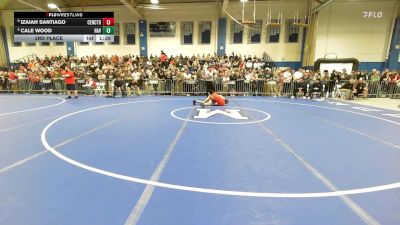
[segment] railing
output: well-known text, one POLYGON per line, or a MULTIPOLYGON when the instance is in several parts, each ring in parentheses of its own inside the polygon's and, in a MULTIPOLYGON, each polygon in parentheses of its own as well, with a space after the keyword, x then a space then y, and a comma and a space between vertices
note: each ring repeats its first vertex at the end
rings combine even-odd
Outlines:
MULTIPOLYGON (((147 80, 139 81, 135 88, 143 94, 150 95, 205 95, 210 88, 224 95, 239 96, 246 96, 250 95, 261 96, 285 96, 289 97, 293 95, 298 84, 292 81, 280 82, 276 80, 263 80, 265 79, 249 80, 239 79, 234 81, 212 80, 147 80)), ((32 93, 61 94, 65 94, 65 85, 63 79, 21 79, 9 80, 0 77, 0 93, 32 93)), ((377 82, 369 81, 365 83, 365 91, 366 97, 381 97, 400 98, 400 81, 387 81, 377 82)), ((99 90, 103 94, 112 94, 113 90, 113 80, 102 80, 98 83, 97 88, 89 87, 85 87, 85 80, 81 79, 76 79, 76 88, 79 93, 94 94, 99 90), (98 89, 100 85, 102 90, 98 89)), ((336 97, 339 90, 345 81, 338 82, 332 81, 328 81, 322 84, 322 90, 320 94, 327 97, 336 97)), ((307 89, 304 94, 310 94, 312 82, 307 84, 307 89)), ((125 80, 126 87, 131 80, 125 80)))

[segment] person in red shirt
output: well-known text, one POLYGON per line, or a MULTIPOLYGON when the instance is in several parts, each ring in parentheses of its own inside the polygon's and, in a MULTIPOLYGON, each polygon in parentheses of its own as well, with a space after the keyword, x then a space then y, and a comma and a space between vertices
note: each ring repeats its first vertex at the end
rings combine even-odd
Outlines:
MULTIPOLYGON (((29 64, 28 65, 28 69, 32 69, 31 70, 33 69, 35 65, 34 60, 31 60, 29 64)), ((21 67, 20 66, 20 68, 21 68, 21 67)))
POLYGON ((77 99, 78 97, 78 93, 76 89, 75 80, 74 72, 70 70, 70 66, 66 64, 64 74, 65 75, 61 76, 65 78, 65 82, 68 96, 67 99, 70 99, 72 94, 73 92, 75 96, 74 98, 77 99))
POLYGON ((168 59, 166 54, 162 51, 161 52, 161 57, 160 55, 161 64, 162 68, 166 69, 168 65, 167 60, 168 59))
POLYGON ((8 72, 9 76, 9 78, 7 79, 12 80, 17 80, 18 78, 16 74, 13 70, 9 70, 9 74, 8 72))
POLYGON ((10 84, 11 89, 12 89, 14 94, 17 93, 18 89, 18 78, 16 74, 13 70, 9 70, 8 77, 8 81, 10 84))
POLYGON ((199 100, 193 100, 193 105, 196 105, 196 103, 200 103, 200 106, 204 108, 206 106, 223 106, 229 103, 229 100, 224 97, 225 96, 220 95, 216 92, 213 90, 211 90, 207 93, 209 94, 207 98, 204 100, 203 101, 199 100))

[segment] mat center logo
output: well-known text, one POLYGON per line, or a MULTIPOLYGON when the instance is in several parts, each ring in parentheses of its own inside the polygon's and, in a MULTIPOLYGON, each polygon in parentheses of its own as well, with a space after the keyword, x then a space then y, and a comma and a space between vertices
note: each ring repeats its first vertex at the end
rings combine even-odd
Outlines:
POLYGON ((214 110, 208 109, 197 109, 198 114, 194 116, 194 118, 199 119, 206 119, 213 116, 217 114, 220 114, 238 120, 248 120, 248 117, 243 116, 240 111, 240 109, 228 109, 222 110, 218 109, 214 110))
POLYGON ((223 107, 218 107, 203 108, 199 108, 195 106, 190 106, 176 109, 171 111, 170 115, 174 118, 179 120, 193 122, 193 123, 214 124, 218 124, 222 125, 233 124, 235 125, 244 124, 260 123, 270 119, 271 115, 268 113, 257 109, 253 109, 244 107, 229 107, 231 108, 223 107))

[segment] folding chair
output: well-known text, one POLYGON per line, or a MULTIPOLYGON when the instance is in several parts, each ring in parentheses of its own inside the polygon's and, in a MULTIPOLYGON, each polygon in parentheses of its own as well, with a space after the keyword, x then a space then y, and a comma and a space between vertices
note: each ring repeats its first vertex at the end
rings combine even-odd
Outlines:
POLYGON ((98 81, 97 86, 94 90, 95 91, 94 95, 97 96, 103 96, 105 93, 105 83, 103 82, 99 82, 98 81))
POLYGON ((346 100, 347 98, 346 94, 347 94, 346 92, 340 89, 338 89, 335 94, 335 97, 338 98, 343 99, 341 100, 346 100))
POLYGON ((340 99, 344 98, 341 96, 345 96, 345 92, 344 94, 341 90, 340 92, 340 88, 343 86, 339 84, 336 84, 333 91, 332 96, 332 97, 337 98, 342 98, 340 99))
POLYGON ((312 98, 314 99, 322 97, 321 96, 321 92, 312 92, 312 98))
POLYGON ((305 92, 304 91, 300 91, 298 92, 297 93, 297 98, 300 98, 305 97, 305 92))

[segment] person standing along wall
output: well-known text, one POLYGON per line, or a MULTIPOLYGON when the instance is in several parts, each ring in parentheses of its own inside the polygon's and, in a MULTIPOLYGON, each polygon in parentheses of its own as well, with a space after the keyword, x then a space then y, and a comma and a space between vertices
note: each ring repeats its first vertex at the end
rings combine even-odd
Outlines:
POLYGON ((65 68, 63 77, 65 78, 65 82, 67 91, 67 99, 70 99, 73 92, 75 96, 74 98, 77 99, 78 97, 78 93, 76 89, 75 78, 74 72, 70 70, 70 66, 69 65, 65 65, 65 68))
POLYGON ((163 69, 166 69, 168 66, 167 60, 168 58, 166 54, 162 51, 161 50, 161 55, 160 57, 161 61, 161 65, 163 69))

